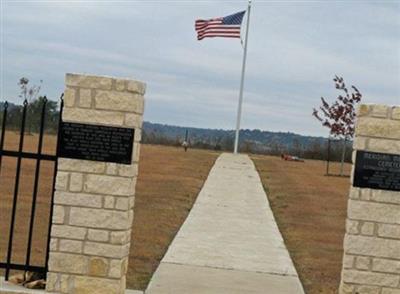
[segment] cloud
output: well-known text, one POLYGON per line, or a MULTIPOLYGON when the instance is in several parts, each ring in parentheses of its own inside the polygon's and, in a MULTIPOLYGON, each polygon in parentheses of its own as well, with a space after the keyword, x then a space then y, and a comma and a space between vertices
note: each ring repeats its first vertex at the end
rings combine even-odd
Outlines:
MULTIPOLYGON (((238 40, 208 39, 198 42, 193 28, 195 19, 231 14, 244 8, 242 2, 210 1, 142 1, 43 1, 15 2, 5 1, 3 14, 4 40, 1 45, 4 55, 2 63, 3 89, 5 97, 17 97, 16 79, 27 74, 32 81, 44 79, 43 91, 51 97, 57 97, 64 88, 64 72, 79 72, 130 77, 144 81, 148 84, 145 119, 157 122, 201 127, 234 128, 238 95, 243 48, 238 40)), ((244 96, 243 127, 273 130, 294 131, 305 134, 325 135, 326 131, 310 115, 311 109, 319 104, 320 95, 332 100, 338 95, 331 80, 335 74, 343 75, 348 84, 355 84, 362 92, 366 102, 399 104, 400 84, 400 3, 327 2, 272 2, 254 1, 249 38, 249 47, 244 96)))

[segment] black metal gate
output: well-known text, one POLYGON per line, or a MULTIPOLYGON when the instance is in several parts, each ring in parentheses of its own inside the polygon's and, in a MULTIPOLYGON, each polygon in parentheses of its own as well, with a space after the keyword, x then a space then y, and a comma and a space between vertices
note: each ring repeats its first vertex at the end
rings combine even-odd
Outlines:
MULTIPOLYGON (((37 148, 37 152, 24 152, 24 141, 26 134, 26 127, 27 113, 29 105, 26 99, 23 103, 22 112, 20 119, 18 150, 8 150, 4 149, 5 141, 7 136, 6 131, 10 109, 10 104, 5 101, 1 125, 0 148, 0 181, 2 176, 2 161, 3 157, 11 157, 16 159, 16 170, 13 188, 13 196, 12 201, 11 216, 6 226, 10 225, 8 233, 0 231, 0 235, 3 240, 8 239, 5 250, 6 256, 6 260, 1 260, 1 258, 4 254, 0 255, 0 268, 5 270, 5 280, 8 280, 9 276, 11 270, 28 271, 43 273, 47 272, 48 255, 49 251, 51 222, 53 211, 53 206, 54 190, 57 167, 58 138, 55 149, 55 154, 47 154, 43 153, 43 142, 45 130, 46 112, 46 108, 48 101, 46 97, 42 99, 37 148), (36 215, 36 207, 41 169, 41 165, 42 161, 47 161, 54 162, 53 178, 51 182, 51 195, 49 201, 50 202, 48 211, 49 215, 49 222, 46 234, 47 242, 47 246, 45 249, 43 258, 46 262, 41 265, 32 265, 31 261, 33 233, 36 215), (24 263, 13 263, 12 259, 14 235, 16 228, 16 215, 18 204, 18 199, 20 191, 22 159, 31 159, 35 160, 35 166, 33 178, 34 179, 30 210, 30 214, 27 218, 29 225, 24 263)), ((63 103, 62 95, 60 99, 60 113, 61 114, 63 103)), ((1 199, 2 193, 2 188, 0 185, 0 201, 4 201, 1 199)), ((61 115, 59 115, 58 122, 60 125, 61 115)))

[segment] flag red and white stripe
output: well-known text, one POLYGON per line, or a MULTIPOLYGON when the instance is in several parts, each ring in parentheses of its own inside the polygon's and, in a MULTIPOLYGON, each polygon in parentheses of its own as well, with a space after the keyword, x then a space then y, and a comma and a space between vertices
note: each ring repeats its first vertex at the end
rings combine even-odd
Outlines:
POLYGON ((200 40, 207 37, 219 37, 236 38, 240 38, 241 30, 241 22, 242 14, 240 17, 240 22, 236 21, 234 22, 229 19, 223 17, 215 18, 207 20, 195 20, 195 29, 197 32, 197 39, 200 40))

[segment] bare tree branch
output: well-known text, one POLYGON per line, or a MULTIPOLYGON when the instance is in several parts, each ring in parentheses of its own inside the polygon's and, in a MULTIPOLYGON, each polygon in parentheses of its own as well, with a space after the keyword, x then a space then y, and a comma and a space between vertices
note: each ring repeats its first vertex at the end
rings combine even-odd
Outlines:
POLYGON ((344 95, 339 95, 334 103, 330 104, 322 97, 321 98, 322 103, 318 111, 314 107, 312 115, 318 119, 322 124, 324 126, 330 128, 330 134, 336 137, 342 137, 346 139, 352 138, 354 136, 355 126, 354 128, 356 114, 355 111, 355 106, 362 100, 362 95, 358 89, 354 86, 351 86, 351 94, 345 83, 343 78, 336 75, 333 80, 335 84, 335 88, 344 93, 344 95))

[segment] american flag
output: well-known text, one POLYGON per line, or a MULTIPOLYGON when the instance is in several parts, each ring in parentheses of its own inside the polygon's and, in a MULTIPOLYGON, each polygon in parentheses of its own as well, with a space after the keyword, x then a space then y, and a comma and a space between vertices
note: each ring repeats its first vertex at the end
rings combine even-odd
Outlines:
POLYGON ((246 11, 242 11, 237 13, 224 17, 215 18, 207 20, 195 20, 195 29, 197 32, 197 39, 200 40, 207 37, 219 37, 236 38, 240 38, 241 26, 242 21, 244 15, 246 11))

